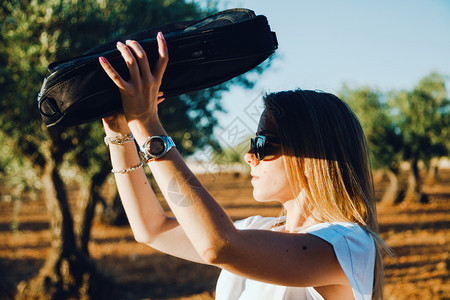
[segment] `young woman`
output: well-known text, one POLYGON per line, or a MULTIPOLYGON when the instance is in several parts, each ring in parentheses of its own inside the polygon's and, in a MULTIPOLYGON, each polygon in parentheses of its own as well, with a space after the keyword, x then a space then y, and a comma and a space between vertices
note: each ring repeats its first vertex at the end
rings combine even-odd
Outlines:
POLYGON ((267 95, 264 100, 266 109, 261 117, 257 133, 245 158, 251 168, 253 191, 256 201, 279 201, 287 211, 283 218, 264 218, 257 216, 233 223, 224 210, 203 187, 186 165, 159 121, 157 105, 163 100, 159 88, 168 60, 168 50, 162 33, 157 36, 160 57, 154 69, 150 70, 146 54, 136 41, 119 42, 117 46, 127 64, 131 76, 128 82, 122 79, 105 58, 100 58, 101 65, 120 90, 124 113, 104 119, 105 139, 109 144, 113 168, 119 192, 136 240, 166 253, 192 261, 218 266, 223 269, 217 285, 216 299, 369 299, 382 297, 383 271, 380 248, 383 243, 377 234, 377 224, 372 179, 364 136, 356 117, 342 101, 330 94, 298 90, 267 95), (134 137, 140 147, 141 158, 149 167, 176 218, 167 217, 147 180, 134 144, 129 142, 134 137))

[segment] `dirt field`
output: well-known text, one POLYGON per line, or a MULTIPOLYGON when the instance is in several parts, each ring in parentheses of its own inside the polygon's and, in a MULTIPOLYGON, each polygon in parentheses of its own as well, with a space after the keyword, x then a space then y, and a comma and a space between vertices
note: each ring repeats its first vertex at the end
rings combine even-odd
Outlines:
MULTIPOLYGON (((450 170, 442 170, 440 182, 425 185, 425 191, 430 197, 430 204, 400 205, 392 207, 378 206, 382 236, 396 253, 396 261, 389 258, 385 258, 387 279, 385 291, 386 299, 450 299, 450 255, 450 170)), ((99 270, 112 279, 123 292, 123 298, 132 299, 213 299, 215 282, 219 273, 218 269, 186 262, 157 252, 148 247, 135 242, 128 226, 120 227, 110 227, 95 223, 89 248, 92 256, 97 262, 99 270)), ((46 208, 43 201, 23 200, 21 205, 14 204, 7 195, 3 194, 0 203, 0 299, 11 299, 18 282, 32 277, 43 264, 50 245, 46 208)), ((213 195, 222 203, 234 220, 257 214, 265 216, 277 216, 281 210, 278 205, 256 203, 252 198, 252 189, 248 175, 235 176, 229 174, 220 176, 205 175, 200 178, 213 195)), ((378 198, 386 186, 385 182, 380 181, 376 183, 378 198)), ((72 201, 76 200, 77 194, 73 193, 72 201)))

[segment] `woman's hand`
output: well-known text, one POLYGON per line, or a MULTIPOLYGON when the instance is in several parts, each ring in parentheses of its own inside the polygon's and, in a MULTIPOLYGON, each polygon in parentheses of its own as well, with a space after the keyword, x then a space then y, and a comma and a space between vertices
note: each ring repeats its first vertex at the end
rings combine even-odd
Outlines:
MULTIPOLYGON (((130 80, 126 82, 103 56, 99 58, 101 65, 107 74, 113 81, 119 89, 121 94, 124 113, 125 118, 128 123, 134 120, 146 122, 151 122, 158 121, 157 106, 163 99, 159 98, 163 95, 159 91, 159 90, 168 61, 168 49, 161 31, 157 37, 159 56, 160 56, 155 66, 154 70, 150 70, 146 53, 139 43, 135 41, 127 41, 126 45, 120 42, 117 43, 117 48, 121 53, 126 63, 130 73, 130 80)), ((111 123, 107 120, 104 120, 107 124, 111 123)))
POLYGON ((107 136, 111 136, 124 135, 129 134, 131 131, 129 127, 125 117, 123 113, 121 113, 111 116, 105 117, 102 119, 105 132, 107 136))

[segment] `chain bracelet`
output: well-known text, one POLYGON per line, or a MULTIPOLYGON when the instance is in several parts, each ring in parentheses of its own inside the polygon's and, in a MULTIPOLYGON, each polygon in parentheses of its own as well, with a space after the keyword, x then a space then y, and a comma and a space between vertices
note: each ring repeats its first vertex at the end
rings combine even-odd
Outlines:
POLYGON ((111 144, 121 145, 127 142, 133 141, 134 139, 133 135, 131 133, 124 136, 120 134, 116 136, 106 136, 105 135, 104 140, 105 143, 108 147, 110 143, 111 144))
POLYGON ((140 164, 136 166, 126 169, 118 170, 112 169, 111 172, 114 173, 118 173, 123 174, 128 173, 135 170, 140 168, 143 167, 143 162, 140 162, 140 164))

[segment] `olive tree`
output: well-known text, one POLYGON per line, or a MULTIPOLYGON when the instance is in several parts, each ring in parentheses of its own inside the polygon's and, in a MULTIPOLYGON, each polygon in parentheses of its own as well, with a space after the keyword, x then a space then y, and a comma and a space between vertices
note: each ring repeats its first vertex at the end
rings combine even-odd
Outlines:
POLYGON ((405 161, 409 162, 410 168, 408 179, 408 187, 405 196, 405 201, 420 202, 427 202, 427 196, 423 194, 419 166, 419 161, 422 161, 428 167, 432 158, 438 156, 448 155, 448 141, 450 137, 449 131, 450 119, 450 102, 445 84, 445 78, 441 75, 434 72, 423 78, 411 91, 401 91, 393 93, 390 100, 390 104, 395 114, 395 121, 403 136, 403 149, 402 154, 405 161))
POLYGON ((348 103, 359 119, 364 131, 367 140, 372 166, 376 170, 383 170, 389 179, 390 184, 383 196, 381 201, 385 203, 396 203, 402 201, 406 188, 406 184, 401 176, 400 169, 400 165, 402 158, 403 136, 396 126, 391 114, 384 95, 367 87, 352 89, 345 85, 340 92, 341 98, 348 103))
MULTIPOLYGON (((41 120, 35 100, 49 63, 61 59, 81 54, 93 47, 122 35, 146 28, 171 22, 204 17, 214 11, 214 5, 203 8, 194 1, 126 0, 30 1, 11 0, 0 3, 0 40, 0 83, 1 87, 0 102, 0 131, 7 141, 1 145, 13 150, 17 159, 25 160, 40 180, 42 195, 48 207, 52 240, 50 253, 44 265, 35 277, 21 285, 19 297, 29 298, 38 297, 57 299, 73 297, 94 297, 111 289, 100 288, 105 279, 97 273, 95 265, 89 257, 88 247, 89 235, 96 202, 99 198, 99 188, 108 176, 110 168, 108 151, 103 142, 103 135, 100 121, 71 128, 46 128, 41 120), (80 204, 70 210, 66 185, 63 175, 65 168, 75 168, 88 179, 89 198, 77 200, 80 204)), ((177 143, 178 150, 187 155, 208 144, 219 147, 212 134, 217 121, 214 111, 222 110, 220 95, 232 84, 252 85, 244 76, 219 86, 166 100, 161 106, 161 120, 177 143), (187 127, 192 130, 189 136, 185 135, 187 127)), ((0 171, 8 173, 10 169, 5 164, 12 164, 15 158, 0 160, 0 171)))

